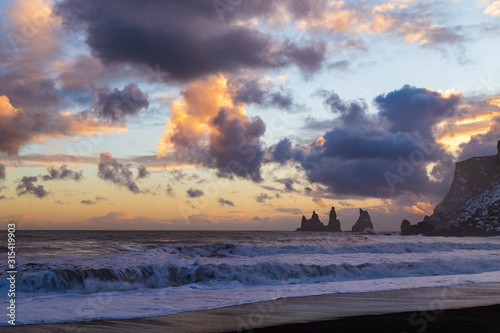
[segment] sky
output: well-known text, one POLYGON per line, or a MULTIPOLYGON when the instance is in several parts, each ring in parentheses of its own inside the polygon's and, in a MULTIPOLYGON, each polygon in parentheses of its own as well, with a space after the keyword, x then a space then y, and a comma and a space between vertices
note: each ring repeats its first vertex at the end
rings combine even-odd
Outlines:
POLYGON ((357 220, 360 208, 368 210, 376 230, 398 230, 403 218, 415 223, 430 215, 450 187, 456 162, 475 156, 494 155, 500 134, 500 1, 400 1, 170 0, 60 0, 5 0, 0 5, 0 217, 1 221, 16 221, 18 229, 257 230, 293 230, 315 210, 326 225, 330 208, 334 205, 343 230, 349 230, 357 220))

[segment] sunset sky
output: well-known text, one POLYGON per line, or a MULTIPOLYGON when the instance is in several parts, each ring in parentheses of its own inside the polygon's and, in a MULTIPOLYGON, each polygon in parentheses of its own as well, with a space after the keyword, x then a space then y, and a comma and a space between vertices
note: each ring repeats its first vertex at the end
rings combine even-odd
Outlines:
POLYGON ((384 1, 146 0, 61 0, 6 0, 0 6, 0 220, 17 222, 18 229, 188 229, 295 230, 303 213, 309 218, 314 209, 325 224, 330 207, 335 205, 343 230, 350 230, 362 208, 369 211, 376 230, 398 230, 403 217, 415 223, 431 212, 448 191, 456 162, 474 156, 495 154, 500 134, 500 1, 384 1))

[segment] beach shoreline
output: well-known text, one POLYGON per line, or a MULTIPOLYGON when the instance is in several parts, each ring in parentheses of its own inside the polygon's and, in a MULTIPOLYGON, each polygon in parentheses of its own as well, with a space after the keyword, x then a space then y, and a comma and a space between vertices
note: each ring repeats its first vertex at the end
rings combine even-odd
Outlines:
MULTIPOLYGON (((435 320, 441 315, 445 316, 451 309, 469 309, 481 307, 492 307, 482 311, 497 311, 498 307, 491 306, 500 305, 500 283, 485 283, 450 286, 446 287, 417 288, 371 292, 336 294, 330 294, 315 296, 293 297, 199 311, 186 312, 156 317, 115 320, 103 320, 83 322, 29 325, 10 327, 0 327, 0 331, 19 332, 195 332, 239 332, 251 331, 257 328, 286 327, 290 331, 290 325, 296 324, 301 327, 314 327, 314 325, 330 325, 344 318, 354 320, 361 317, 382 315, 388 318, 397 314, 400 318, 408 315, 408 327, 402 327, 400 331, 407 331, 412 328, 422 328, 435 320)), ((455 318, 460 318, 464 314, 456 314, 455 318)), ((490 316, 495 320, 495 312, 490 316)))

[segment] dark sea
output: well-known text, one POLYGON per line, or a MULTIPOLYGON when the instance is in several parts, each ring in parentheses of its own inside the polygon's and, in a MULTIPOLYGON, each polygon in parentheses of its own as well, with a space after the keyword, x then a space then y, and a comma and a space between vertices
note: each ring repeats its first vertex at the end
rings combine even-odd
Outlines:
MULTIPOLYGON (((370 235, 350 233, 310 233, 264 231, 16 231, 17 252, 16 257, 18 274, 16 284, 17 324, 81 321, 85 320, 148 317, 274 299, 282 297, 345 293, 477 283, 500 282, 500 237, 479 238, 469 237, 456 238, 389 235, 370 235)), ((5 253, 0 284, 2 307, 8 305, 7 291, 9 287, 4 273, 7 269, 7 248, 1 247, 1 251, 5 253)))

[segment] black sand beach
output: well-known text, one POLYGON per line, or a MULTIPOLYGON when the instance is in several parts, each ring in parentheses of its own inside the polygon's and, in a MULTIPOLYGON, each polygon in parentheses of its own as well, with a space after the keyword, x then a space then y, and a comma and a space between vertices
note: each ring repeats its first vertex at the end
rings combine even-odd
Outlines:
POLYGON ((457 333, 467 333, 471 332, 480 333, 497 333, 500 329, 500 304, 495 306, 479 307, 450 310, 445 310, 439 314, 431 312, 422 313, 408 312, 381 315, 348 317, 348 318, 308 323, 301 323, 253 329, 253 333, 272 333, 317 332, 359 332, 382 333, 398 332, 457 333))
POLYGON ((1 332, 187 332, 243 332, 247 331, 260 332, 321 332, 327 331, 344 332, 493 332, 498 332, 500 328, 500 284, 474 284, 449 287, 423 288, 349 294, 334 294, 315 296, 288 298, 201 311, 187 312, 158 317, 122 320, 108 320, 74 323, 32 325, 0 328, 1 332))

